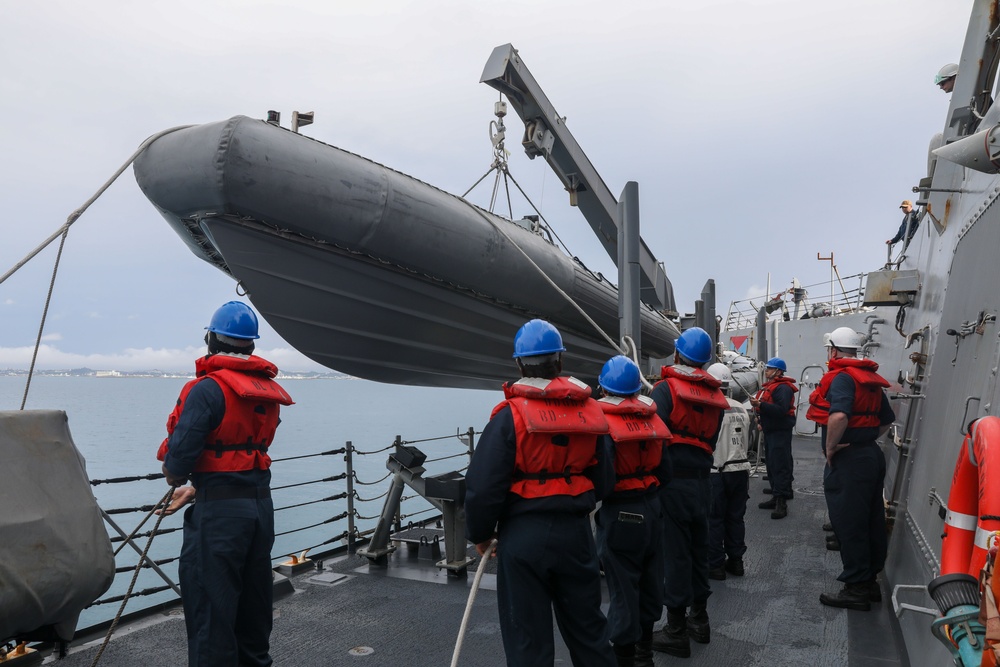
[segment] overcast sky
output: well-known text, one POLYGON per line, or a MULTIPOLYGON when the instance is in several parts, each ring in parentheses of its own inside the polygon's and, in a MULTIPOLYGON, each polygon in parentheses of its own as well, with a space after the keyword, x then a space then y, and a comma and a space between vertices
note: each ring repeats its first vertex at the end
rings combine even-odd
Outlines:
MULTIPOLYGON (((879 268, 885 261, 885 243, 902 219, 897 206, 925 173, 928 141, 943 125, 948 99, 932 82, 942 64, 959 61, 970 0, 848 0, 836 3, 771 0, 722 2, 546 0, 537 2, 280 0, 133 2, 58 0, 31 3, 0 0, 0 96, 7 119, 0 127, 0 276, 50 234, 117 169, 146 137, 165 128, 279 110, 287 127, 293 110, 316 112, 316 123, 303 132, 460 195, 491 166, 488 127, 497 93, 478 81, 493 47, 511 42, 616 196, 630 179, 639 182, 643 238, 668 271, 679 310, 689 312, 707 279, 716 279, 720 313, 733 300, 762 294, 770 272, 772 294, 796 277, 806 284, 828 280, 830 265, 815 258, 833 253, 842 276, 879 268)), ((130 169, 71 229, 52 298, 41 368, 188 369, 214 307, 236 296, 231 279, 193 256, 141 194, 130 169)), ((526 188, 575 255, 613 279, 617 272, 543 161, 528 161, 517 144, 523 126, 513 114, 507 120, 512 174, 526 188)), ((0 367, 27 367, 55 258, 55 244, 0 287, 0 367)), ((286 370, 320 370, 265 327, 258 350, 286 370)), ((482 185, 471 198, 485 205, 490 189, 482 185)), ((515 217, 532 211, 515 202, 515 217)))

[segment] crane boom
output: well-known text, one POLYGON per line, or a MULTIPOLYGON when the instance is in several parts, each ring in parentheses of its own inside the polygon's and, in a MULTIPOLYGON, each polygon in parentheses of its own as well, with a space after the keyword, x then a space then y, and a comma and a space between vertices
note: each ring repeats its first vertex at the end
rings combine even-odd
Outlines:
MULTIPOLYGON (((530 159, 543 156, 570 194, 570 203, 579 208, 613 261, 618 262, 618 201, 604 182, 565 124, 565 118, 560 118, 552 105, 511 44, 505 44, 494 49, 483 71, 481 81, 503 93, 526 126, 522 145, 530 159)), ((662 263, 657 261, 645 243, 640 240, 639 258, 640 276, 640 299, 649 306, 670 316, 677 315, 672 287, 662 263)))

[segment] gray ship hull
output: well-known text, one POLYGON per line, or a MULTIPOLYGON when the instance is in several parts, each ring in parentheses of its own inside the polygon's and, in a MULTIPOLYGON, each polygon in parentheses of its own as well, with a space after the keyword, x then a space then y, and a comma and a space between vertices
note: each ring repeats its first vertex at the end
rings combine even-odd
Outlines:
MULTIPOLYGON (((570 298, 615 340, 619 331, 617 289, 531 230, 482 210, 464 200, 371 161, 261 121, 240 117, 182 130, 157 140, 135 161, 135 174, 141 189, 196 255, 237 278, 263 316, 291 345, 322 365, 359 377, 394 384, 491 389, 512 376, 511 341, 518 327, 533 316, 550 320, 561 330, 568 349, 564 369, 586 380, 595 380, 604 361, 616 352, 572 304, 570 298)), ((651 309, 642 308, 642 343, 648 370, 656 365, 648 360, 670 356, 678 331, 671 321, 651 309)))

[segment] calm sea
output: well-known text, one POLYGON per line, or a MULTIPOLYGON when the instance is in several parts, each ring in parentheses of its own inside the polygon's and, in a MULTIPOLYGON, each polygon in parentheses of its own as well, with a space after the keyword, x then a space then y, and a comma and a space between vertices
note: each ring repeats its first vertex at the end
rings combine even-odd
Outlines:
MULTIPOLYGON (((427 476, 463 468, 468 464, 467 447, 454 434, 473 428, 478 433, 488 420, 492 407, 503 398, 500 391, 416 388, 381 384, 355 379, 284 380, 282 384, 297 403, 284 409, 271 454, 274 459, 311 454, 342 448, 349 440, 360 454, 354 456, 357 530, 372 529, 383 506, 383 495, 389 485, 385 461, 397 435, 428 455, 427 476)), ((58 409, 66 412, 74 442, 85 458, 91 480, 159 473, 155 452, 165 435, 165 422, 184 383, 184 379, 68 377, 42 376, 32 379, 26 409, 58 409)), ((277 537, 272 555, 279 563, 283 556, 319 544, 347 530, 347 519, 322 523, 347 511, 347 499, 321 501, 346 491, 345 480, 307 484, 345 472, 343 454, 274 463, 272 487, 299 485, 273 491, 275 508, 299 506, 276 512, 276 533, 293 531, 277 537)), ((99 504, 106 510, 151 505, 166 493, 165 481, 159 480, 117 484, 100 484, 92 488, 99 504)), ((18 410, 25 387, 24 376, 0 376, 0 410, 18 410)), ((157 560, 169 560, 179 554, 180 531, 156 537, 149 555, 157 560)), ((85 611, 80 628, 112 618, 119 605, 109 603, 85 611)), ((171 591, 143 596, 129 602, 126 612, 174 598, 171 591)), ((430 512, 430 506, 419 497, 404 500, 403 511, 415 520, 430 512)), ((125 532, 131 532, 146 514, 139 511, 111 516, 125 532)), ((165 585, 163 579, 145 570, 134 589, 138 591, 165 585)), ((106 597, 125 593, 131 572, 118 575, 106 597)), ((126 547, 117 557, 119 567, 136 564, 136 552, 126 547)), ((176 561, 165 562, 162 569, 176 583, 176 561)), ((181 526, 180 514, 163 520, 162 529, 181 526)), ((407 488, 403 499, 415 495, 407 488)), ((140 549, 145 545, 145 537, 137 542, 140 549)))

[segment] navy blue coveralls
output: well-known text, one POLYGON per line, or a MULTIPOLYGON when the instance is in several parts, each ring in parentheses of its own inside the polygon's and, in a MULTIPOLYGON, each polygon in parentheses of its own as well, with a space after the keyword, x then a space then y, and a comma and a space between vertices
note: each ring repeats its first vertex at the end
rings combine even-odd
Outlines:
MULTIPOLYGON (((658 491, 671 480, 670 462, 665 450, 659 466, 654 472, 660 484, 644 490, 613 492, 604 499, 596 515, 598 556, 603 567, 610 598, 608 617, 611 642, 616 645, 628 645, 652 639, 653 626, 662 614, 664 563, 662 522, 663 512, 658 491), (642 523, 635 523, 634 516, 642 517, 642 523)), ((610 435, 605 435, 603 446, 613 449, 614 442, 610 435)))
POLYGON ((179 563, 179 575, 188 641, 188 667, 267 667, 273 664, 269 652, 269 638, 272 627, 273 588, 270 553, 274 540, 273 507, 269 489, 270 470, 201 473, 191 472, 203 450, 206 436, 218 427, 225 413, 225 401, 222 391, 212 378, 196 383, 187 396, 179 420, 170 439, 164 465, 175 477, 189 476, 197 491, 196 502, 184 512, 184 537, 179 563))
MULTIPOLYGON (((835 453, 832 466, 827 464, 824 471, 824 489, 832 526, 841 546, 840 553, 844 569, 837 579, 847 584, 867 583, 874 580, 885 564, 888 544, 883 497, 883 484, 886 471, 885 457, 876 442, 880 427, 852 428, 848 427, 840 441, 851 444, 835 453)), ((850 417, 854 402, 855 382, 845 371, 833 379, 826 397, 830 404, 829 413, 841 412, 850 417)), ((883 390, 878 420, 882 426, 892 423, 896 417, 883 390)), ((824 453, 826 449, 827 426, 823 426, 821 435, 824 453)))
POLYGON ((792 444, 793 430, 796 419, 794 415, 788 414, 794 398, 792 388, 782 383, 775 387, 771 396, 773 402, 760 402, 759 421, 765 439, 766 468, 774 498, 792 499, 793 495, 792 487, 794 463, 792 453, 792 444))
MULTIPOLYGON (((698 447, 682 443, 672 443, 665 449, 673 470, 673 480, 661 488, 660 497, 664 512, 665 575, 664 604, 670 613, 683 615, 689 606, 704 606, 711 592, 708 576, 709 544, 709 523, 712 498, 709 476, 714 463, 712 455, 698 447)), ((673 409, 673 401, 668 382, 662 381, 655 386, 650 395, 657 405, 657 413, 671 429, 670 415, 673 409)), ((719 409, 719 422, 712 440, 714 446, 725 412, 719 409)))
POLYGON ((575 667, 613 667, 617 662, 609 641, 607 620, 601 610, 600 570, 589 514, 614 485, 614 471, 609 450, 598 441, 596 466, 587 471, 596 489, 577 496, 562 495, 528 499, 510 493, 515 469, 517 440, 511 409, 506 405, 492 418, 483 431, 466 475, 466 536, 475 545, 489 540, 496 530, 498 538, 498 577, 497 594, 501 632, 507 664, 512 667, 551 667, 554 661, 553 612, 575 667))

